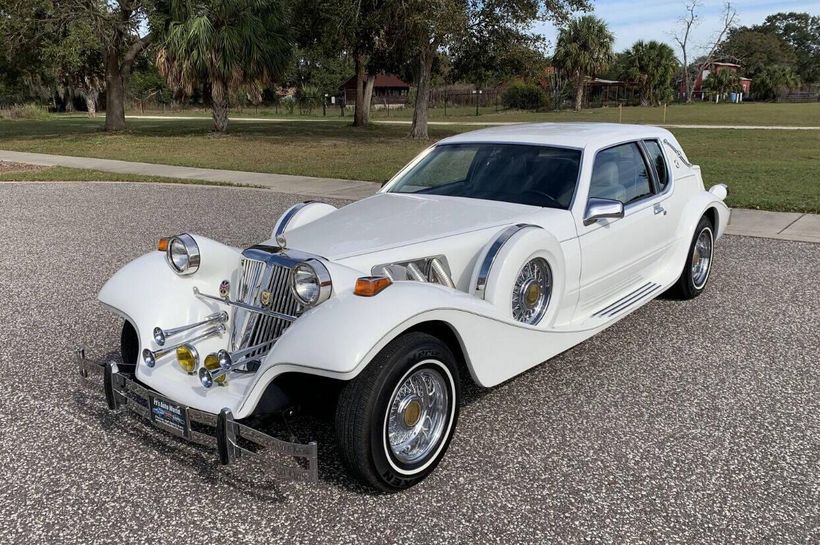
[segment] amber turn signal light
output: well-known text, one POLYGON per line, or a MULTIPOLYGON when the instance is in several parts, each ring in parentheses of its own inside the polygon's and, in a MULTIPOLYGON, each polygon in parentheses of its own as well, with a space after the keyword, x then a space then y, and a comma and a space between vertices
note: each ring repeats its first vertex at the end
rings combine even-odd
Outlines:
POLYGON ((358 278, 355 285, 354 292, 355 295, 366 297, 371 297, 376 295, 393 283, 390 278, 383 276, 367 276, 358 278))
POLYGON ((158 251, 162 251, 163 252, 167 251, 170 238, 160 238, 158 242, 157 249, 158 251))

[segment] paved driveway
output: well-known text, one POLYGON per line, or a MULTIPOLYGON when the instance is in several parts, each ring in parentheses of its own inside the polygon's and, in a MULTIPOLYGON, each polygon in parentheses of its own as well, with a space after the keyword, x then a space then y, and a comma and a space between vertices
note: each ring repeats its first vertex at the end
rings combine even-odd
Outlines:
POLYGON ((108 413, 101 395, 80 385, 69 354, 75 344, 86 341, 92 354, 102 354, 117 344, 119 323, 94 301, 101 284, 123 263, 151 249, 158 236, 188 230, 243 246, 267 237, 275 220, 292 199, 259 190, 129 184, 0 184, 0 325, 0 543, 227 543, 398 543, 632 542, 637 543, 820 542, 820 293, 820 245, 727 236, 720 244, 709 289, 694 302, 655 301, 596 337, 524 375, 489 391, 470 390, 449 454, 430 479, 404 494, 374 495, 350 482, 335 461, 330 429, 320 429, 320 484, 261 481, 254 472, 214 466, 214 456, 153 430, 133 426, 135 418, 108 413))

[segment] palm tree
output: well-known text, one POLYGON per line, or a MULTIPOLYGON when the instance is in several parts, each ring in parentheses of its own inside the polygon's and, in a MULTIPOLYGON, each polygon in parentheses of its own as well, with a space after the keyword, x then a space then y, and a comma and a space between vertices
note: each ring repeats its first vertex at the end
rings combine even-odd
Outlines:
POLYGON ((284 21, 284 5, 278 0, 169 0, 169 21, 159 46, 156 58, 158 69, 174 90, 190 96, 196 86, 203 84, 210 88, 214 130, 220 133, 227 133, 229 96, 241 90, 258 96, 263 85, 270 82, 285 70, 291 55, 291 45, 284 21))
POLYGON ((645 42, 641 40, 636 42, 623 56, 623 72, 619 77, 629 80, 638 84, 640 90, 642 106, 653 105, 657 106, 663 101, 668 100, 672 93, 672 81, 679 68, 679 64, 673 49, 666 44, 655 41, 645 42))
POLYGON ((614 37, 603 20, 591 15, 587 15, 570 21, 567 26, 561 29, 553 58, 553 64, 572 80, 575 87, 575 110, 580 111, 583 99, 584 86, 586 79, 606 70, 614 58, 613 51, 614 37))
POLYGON ((771 65, 762 68, 754 79, 754 94, 757 99, 772 100, 777 99, 778 95, 792 89, 798 88, 801 83, 800 78, 791 67, 784 65, 771 65))
POLYGON ((707 90, 715 93, 715 102, 718 102, 720 98, 733 91, 737 91, 741 89, 739 76, 733 71, 724 69, 709 74, 709 77, 704 80, 703 87, 707 90))

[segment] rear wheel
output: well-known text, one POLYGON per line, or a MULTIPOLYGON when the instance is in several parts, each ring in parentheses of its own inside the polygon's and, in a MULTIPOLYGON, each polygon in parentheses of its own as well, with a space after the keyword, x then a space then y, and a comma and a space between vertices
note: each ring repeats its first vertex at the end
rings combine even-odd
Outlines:
POLYGON ((337 442, 343 460, 352 473, 365 483, 383 491, 401 490, 417 484, 433 471, 447 449, 457 421, 460 394, 458 370, 455 358, 443 341, 424 333, 414 332, 399 337, 382 350, 360 375, 345 385, 340 395, 335 419, 337 442))
POLYGON ((671 290, 672 294, 682 299, 692 299, 698 296, 704 289, 708 280, 713 261, 714 243, 713 227, 710 220, 705 215, 699 222, 695 231, 690 247, 687 260, 680 277, 671 290))

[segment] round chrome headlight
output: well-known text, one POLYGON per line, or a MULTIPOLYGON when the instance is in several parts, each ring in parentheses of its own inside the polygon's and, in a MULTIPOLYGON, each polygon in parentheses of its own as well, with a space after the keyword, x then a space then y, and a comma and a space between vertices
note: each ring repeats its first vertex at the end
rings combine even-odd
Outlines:
POLYGON ((169 265, 177 274, 184 275, 192 274, 197 271, 200 265, 200 253, 198 245, 192 236, 188 234, 180 234, 170 239, 166 253, 166 258, 169 265))
POLYGON ((300 263, 293 268, 291 275, 291 289, 293 294, 300 303, 307 307, 314 306, 323 302, 329 298, 332 290, 332 285, 329 273, 324 265, 317 260, 313 259, 300 263))
POLYGON ((519 272, 514 285, 512 297, 512 315, 518 321, 532 325, 537 324, 543 317, 546 311, 551 297, 552 281, 551 269, 544 258, 534 258, 526 263, 519 272))

